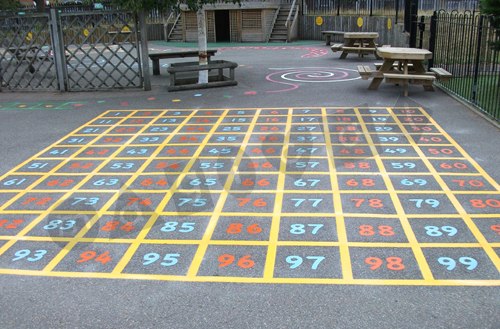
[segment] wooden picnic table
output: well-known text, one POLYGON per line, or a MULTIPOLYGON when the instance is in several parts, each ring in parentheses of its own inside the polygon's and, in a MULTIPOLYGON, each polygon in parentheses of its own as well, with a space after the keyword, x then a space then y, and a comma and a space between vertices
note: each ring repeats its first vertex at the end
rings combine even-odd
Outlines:
POLYGON ((323 31, 320 33, 325 36, 326 40, 326 44, 328 47, 331 43, 331 38, 334 36, 343 36, 345 32, 341 31, 323 31))
POLYGON ((373 90, 377 90, 384 79, 389 83, 399 84, 404 86, 404 95, 408 97, 408 84, 419 84, 423 86, 424 90, 429 91, 434 91, 433 82, 436 78, 434 74, 426 72, 424 65, 424 61, 432 58, 432 52, 426 49, 410 48, 388 47, 382 47, 377 49, 377 53, 383 60, 383 64, 373 75, 373 79, 368 89, 373 90))
POLYGON ((376 51, 377 47, 375 40, 380 36, 377 32, 345 32, 343 36, 344 36, 344 44, 338 44, 332 46, 332 51, 342 50, 342 53, 339 59, 345 59, 349 53, 355 53, 361 57, 365 54, 374 54, 378 58, 376 51))

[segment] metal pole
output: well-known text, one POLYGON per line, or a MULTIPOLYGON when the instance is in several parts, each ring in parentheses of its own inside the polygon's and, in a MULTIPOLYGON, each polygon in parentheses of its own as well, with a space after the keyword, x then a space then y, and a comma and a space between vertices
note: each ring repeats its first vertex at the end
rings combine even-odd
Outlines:
POLYGON ((49 12, 50 14, 49 18, 50 20, 50 31, 51 39, 53 47, 53 54, 55 63, 56 73, 58 83, 60 91, 67 91, 68 87, 66 81, 67 81, 67 77, 65 49, 63 42, 62 33, 62 29, 60 28, 58 11, 54 8, 51 8, 49 12))
POLYGON ((474 74, 472 88, 472 103, 477 104, 478 81, 481 50, 482 33, 484 16, 482 14, 479 18, 478 32, 477 41, 476 52, 476 56, 474 66, 474 74))
POLYGON ((151 85, 149 65, 148 43, 147 40, 147 29, 144 10, 139 13, 139 25, 140 45, 140 50, 142 65, 142 72, 143 76, 144 90, 147 91, 151 90, 151 85))
POLYGON ((396 11, 395 20, 395 25, 399 24, 398 23, 399 9, 399 0, 395 0, 395 13, 396 11))
POLYGON ((432 58, 428 61, 428 69, 430 69, 434 64, 434 60, 436 56, 435 49, 436 38, 437 26, 437 11, 434 11, 432 17, 431 16, 430 30, 429 47, 429 51, 433 54, 432 58))

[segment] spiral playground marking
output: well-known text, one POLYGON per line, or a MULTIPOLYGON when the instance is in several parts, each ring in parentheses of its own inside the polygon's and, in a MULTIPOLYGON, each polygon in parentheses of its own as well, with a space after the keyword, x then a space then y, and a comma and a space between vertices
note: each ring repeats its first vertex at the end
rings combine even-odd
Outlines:
POLYGON ((356 70, 342 68, 322 67, 305 67, 301 68, 269 68, 276 71, 266 76, 266 80, 272 82, 289 86, 288 88, 278 90, 266 91, 270 93, 284 92, 298 89, 301 83, 322 83, 343 82, 361 79, 356 70))

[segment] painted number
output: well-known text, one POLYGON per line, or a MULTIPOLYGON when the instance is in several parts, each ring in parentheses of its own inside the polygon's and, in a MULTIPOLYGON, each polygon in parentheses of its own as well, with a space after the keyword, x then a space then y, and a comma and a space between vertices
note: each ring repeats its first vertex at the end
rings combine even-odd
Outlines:
POLYGON ((416 179, 410 180, 412 179, 407 179, 405 178, 400 181, 401 184, 407 186, 412 186, 416 185, 421 186, 425 186, 427 183, 428 182, 424 179, 416 179))
POLYGON ((0 219, 0 228, 9 229, 14 229, 18 228, 18 226, 24 223, 24 219, 16 219, 10 220, 4 219, 0 219))
POLYGON ((178 259, 180 256, 180 254, 165 254, 162 259, 162 257, 157 253, 148 253, 143 256, 143 265, 146 266, 150 265, 156 262, 161 259, 160 265, 166 267, 172 266, 178 263, 178 259))
MULTIPOLYGON (((231 234, 237 234, 242 233, 244 225, 241 223, 232 223, 230 224, 229 224, 226 230, 226 233, 231 234)), ((246 227, 245 230, 248 233, 254 235, 254 234, 258 234, 262 232, 262 228, 257 224, 251 224, 246 227)))
MULTIPOLYGON (((459 263, 465 266, 467 270, 471 271, 475 269, 478 265, 478 264, 477 260, 471 257, 460 257, 458 260, 459 263)), ((437 261, 441 265, 445 266, 448 271, 451 271, 455 269, 457 265, 457 263, 453 258, 447 257, 439 257, 437 261)))
POLYGON ((484 200, 480 199, 471 199, 470 202, 471 206, 475 208, 485 208, 489 207, 494 208, 500 208, 500 200, 494 199, 488 199, 484 200))
POLYGON ((242 207, 248 204, 250 204, 254 206, 255 207, 264 207, 268 204, 267 203, 263 198, 258 198, 252 201, 252 199, 250 198, 237 198, 239 208, 240 207, 242 207))
POLYGON ((395 234, 393 227, 388 225, 381 225, 377 226, 377 231, 375 231, 374 227, 371 225, 360 225, 359 228, 359 234, 363 236, 372 236, 378 233, 379 235, 384 236, 394 236, 395 234))
POLYGON ((104 265, 112 260, 112 259, 109 254, 109 250, 103 253, 98 255, 97 252, 89 250, 90 251, 84 251, 84 252, 80 254, 80 258, 77 261, 77 263, 82 263, 87 262, 93 260, 100 263, 104 265))
MULTIPOLYGON (((251 255, 247 255, 243 256, 237 260, 236 265, 241 268, 246 269, 254 267, 255 263, 251 258, 251 255)), ((223 254, 218 257, 219 264, 219 268, 228 266, 234 263, 236 259, 235 255, 229 254, 223 254)))
POLYGON ((94 182, 93 183, 94 186, 113 186, 119 183, 119 179, 109 178, 111 179, 100 179, 94 182))
POLYGON ((52 187, 56 186, 61 187, 67 187, 74 183, 74 180, 70 179, 54 179, 56 180, 51 180, 46 183, 46 185, 52 187))
POLYGON ((389 257, 385 258, 385 262, 383 259, 376 257, 368 257, 364 260, 365 264, 370 265, 370 270, 376 270, 378 269, 385 264, 386 268, 393 271, 400 271, 405 269, 405 267, 401 258, 397 257, 389 257))
POLYGON ((187 233, 193 231, 195 228, 195 223, 190 222, 186 222, 182 223, 179 228, 179 222, 166 222, 162 228, 160 230, 163 232, 173 232, 177 230, 178 232, 183 233, 187 233))
POLYGON ((43 257, 47 252, 47 250, 36 250, 32 252, 31 250, 27 249, 17 251, 14 255, 14 258, 12 258, 12 261, 17 261, 26 258, 26 260, 30 262, 34 262, 38 261, 43 258, 43 257), (31 255, 33 256, 31 257, 27 257, 31 255))
POLYGON ((299 187, 313 187, 322 181, 319 179, 298 179, 294 181, 294 186, 299 187))
POLYGON ((451 226, 443 226, 439 227, 435 226, 425 226, 424 229, 426 230, 426 234, 429 236, 436 237, 442 236, 446 234, 448 236, 455 236, 458 232, 458 231, 455 227, 451 226))
POLYGON ((4 182, 3 183, 2 185, 7 186, 11 186, 15 185, 18 186, 22 184, 22 183, 27 180, 24 178, 20 179, 11 179, 4 182))
POLYGON ((68 230, 73 228, 77 221, 73 220, 51 220, 47 225, 43 226, 43 229, 48 230, 53 230, 57 229, 62 230, 68 230))
POLYGON ((85 205, 94 205, 98 203, 100 199, 99 197, 89 197, 91 198, 83 197, 74 197, 73 199, 74 201, 70 204, 72 205, 76 205, 80 203, 82 203, 85 205))
POLYGON ((312 207, 316 207, 324 200, 322 199, 312 199, 314 198, 307 199, 295 198, 290 199, 295 202, 294 205, 295 208, 297 208, 303 204, 305 201, 310 202, 312 207))
POLYGON ((306 234, 307 232, 306 227, 311 229, 311 234, 316 235, 320 229, 325 225, 323 224, 306 224, 308 225, 300 224, 291 224, 290 227, 290 233, 293 234, 297 235, 306 234))
POLYGON ((368 202, 368 206, 372 208, 382 208, 384 207, 383 203, 381 199, 368 199, 352 198, 351 201, 354 202, 354 206, 357 208, 361 207, 365 202, 368 202))
POLYGON ((201 207, 206 205, 207 203, 207 199, 205 198, 179 198, 179 202, 180 201, 177 205, 178 206, 183 206, 187 204, 189 204, 193 206, 194 207, 201 207))
POLYGON ((50 197, 44 197, 40 198, 34 197, 29 197, 23 201, 22 204, 22 205, 26 205, 32 203, 33 203, 36 205, 42 206, 46 204, 51 201, 52 201, 52 198, 50 197))
MULTIPOLYGON (((297 268, 302 265, 304 259, 300 256, 291 255, 291 256, 286 257, 286 262, 290 265, 290 269, 294 269, 297 268)), ((324 256, 306 256, 305 259, 310 260, 312 261, 311 268, 312 270, 316 270, 320 264, 325 258, 324 256)))
POLYGON ((132 222, 127 222, 124 224, 120 226, 121 222, 117 220, 110 220, 112 221, 107 221, 101 229, 101 231, 105 231, 109 232, 114 231, 118 229, 122 231, 129 232, 134 231, 135 227, 132 222))
POLYGON ((440 203, 439 200, 433 199, 409 199, 410 202, 414 202, 416 208, 422 208, 423 205, 428 205, 432 207, 432 208, 436 208, 439 207, 440 203))
POLYGON ((405 169, 403 168, 414 169, 416 166, 416 164, 411 162, 406 162, 402 163, 398 162, 391 162, 391 167, 394 169, 405 169))

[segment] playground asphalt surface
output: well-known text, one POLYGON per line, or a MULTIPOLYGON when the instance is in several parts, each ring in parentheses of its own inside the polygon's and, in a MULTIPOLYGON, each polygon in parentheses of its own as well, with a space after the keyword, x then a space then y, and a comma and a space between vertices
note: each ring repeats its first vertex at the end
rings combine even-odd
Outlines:
MULTIPOLYGON (((0 328, 341 328, 499 328, 500 287, 395 286, 267 284, 204 283, 67 278, 0 275, 0 328)), ((266 81, 265 77, 278 68, 332 67, 353 70, 360 64, 377 62, 371 55, 361 59, 351 55, 345 60, 339 60, 339 53, 334 54, 321 42, 302 42, 286 45, 281 49, 233 48, 223 47, 214 58, 235 61, 240 66, 235 70, 238 86, 167 93, 168 79, 165 66, 161 70, 161 75, 152 77, 152 91, 130 90, 106 92, 59 93, 49 92, 0 92, 0 104, 12 102, 74 102, 81 105, 65 110, 32 110, 18 109, 0 110, 0 174, 4 174, 18 164, 103 112, 112 109, 175 109, 289 107, 423 107, 492 178, 499 182, 498 151, 499 131, 498 126, 440 90, 429 92, 418 86, 410 86, 409 97, 404 97, 402 87, 382 84, 378 91, 367 91, 368 81, 359 79, 332 83, 299 83, 297 90, 285 91, 289 86, 266 81), (309 48, 326 51, 322 57, 301 57, 309 52, 309 48)), ((172 48, 168 43, 154 43, 149 46, 156 49, 172 48)), ((161 64, 175 61, 165 59, 161 64)))

